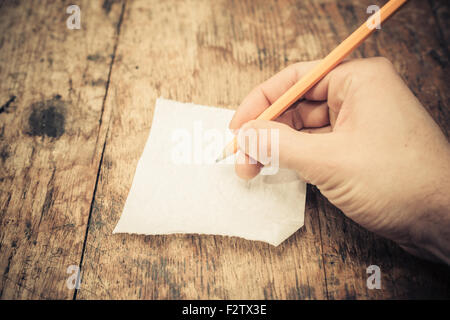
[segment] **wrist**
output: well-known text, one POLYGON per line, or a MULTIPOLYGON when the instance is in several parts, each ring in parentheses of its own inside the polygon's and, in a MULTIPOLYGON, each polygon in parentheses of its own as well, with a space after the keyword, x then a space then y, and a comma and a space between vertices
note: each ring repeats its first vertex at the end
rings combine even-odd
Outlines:
POLYGON ((406 246, 407 251, 415 251, 417 255, 430 260, 439 260, 450 265, 450 165, 450 156, 443 158, 447 161, 441 166, 437 166, 435 174, 430 176, 428 192, 422 192, 421 204, 417 206, 417 222, 412 229, 411 236, 411 245, 406 246))

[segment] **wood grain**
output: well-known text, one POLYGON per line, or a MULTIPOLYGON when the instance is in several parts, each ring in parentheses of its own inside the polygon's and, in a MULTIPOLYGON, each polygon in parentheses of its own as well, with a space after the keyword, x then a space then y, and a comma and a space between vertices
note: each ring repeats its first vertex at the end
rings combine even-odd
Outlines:
MULTIPOLYGON (((370 0, 251 1, 247 0, 79 1, 82 12, 82 30, 66 30, 65 25, 67 2, 45 2, 41 7, 26 1, 0 1, 0 88, 0 274, 0 298, 9 299, 338 299, 449 298, 450 274, 448 267, 429 263, 410 256, 393 243, 364 230, 348 219, 325 199, 315 187, 308 187, 305 226, 277 248, 263 243, 218 236, 179 235, 163 236, 111 235, 119 218, 131 184, 137 163, 150 130, 155 99, 160 96, 175 100, 234 109, 254 86, 291 63, 322 58, 364 20, 370 0), (382 273, 382 290, 368 290, 366 268, 372 264, 380 265, 382 273), (66 287, 68 265, 81 265, 81 289, 74 291, 66 287)), ((412 0, 354 53, 353 57, 387 56, 445 133, 449 135, 448 53, 447 6, 445 0, 416 1, 412 0)))
POLYGON ((69 275, 65 272, 70 265, 79 265, 83 247, 89 211, 105 136, 101 126, 104 100, 114 48, 116 29, 120 16, 120 8, 113 8, 107 14, 98 1, 79 1, 82 9, 82 30, 69 30, 66 26, 68 0, 64 2, 42 1, 2 1, 0 11, 0 103, 3 107, 0 117, 0 148, 1 152, 0 183, 0 275, 0 298, 5 299, 71 299, 75 291, 67 289, 66 280, 69 275))

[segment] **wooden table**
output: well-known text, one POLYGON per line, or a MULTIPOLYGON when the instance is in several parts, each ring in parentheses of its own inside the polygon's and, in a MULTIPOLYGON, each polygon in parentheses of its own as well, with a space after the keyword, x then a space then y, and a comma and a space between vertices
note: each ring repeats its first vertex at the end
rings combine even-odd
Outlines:
MULTIPOLYGON (((339 299, 450 298, 450 271, 448 267, 423 261, 407 254, 395 244, 362 229, 329 204, 316 188, 308 186, 305 226, 279 247, 236 238, 190 235, 157 236, 111 235, 119 218, 150 128, 155 99, 161 96, 175 100, 235 109, 251 88, 289 64, 323 57, 367 18, 366 8, 375 2, 381 6, 385 1, 360 0, 274 1, 230 0, 162 1, 76 0, 81 10, 81 30, 71 30, 66 27, 68 1, 11 1, 0 1, 0 298, 5 299, 247 299, 339 299), (381 268, 382 289, 368 290, 366 268, 373 263, 381 268), (79 289, 67 285, 81 266, 81 283, 79 289)), ((449 10, 446 0, 411 1, 354 53, 354 57, 387 56, 448 137, 449 131, 449 10)))

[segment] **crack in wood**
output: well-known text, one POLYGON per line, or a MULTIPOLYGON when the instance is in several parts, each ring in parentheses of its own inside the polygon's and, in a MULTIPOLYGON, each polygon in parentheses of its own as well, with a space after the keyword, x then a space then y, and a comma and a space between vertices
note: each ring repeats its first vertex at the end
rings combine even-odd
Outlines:
POLYGON ((9 100, 1 106, 0 107, 0 114, 4 113, 4 112, 8 111, 8 110, 10 106, 15 100, 17 98, 14 94, 13 96, 11 96, 9 100))
MULTIPOLYGON (((89 229, 97 191, 99 179, 100 178, 103 161, 106 145, 109 129, 109 124, 106 133, 98 168, 97 173, 95 184, 88 217, 81 255, 79 266, 80 272, 78 276, 80 276, 83 264, 84 256, 86 250, 86 246, 89 229)), ((118 24, 117 29, 117 34, 116 41, 114 47, 107 81, 106 83, 105 94, 103 99, 101 112, 99 130, 101 126, 107 96, 109 92, 109 87, 112 71, 113 66, 120 37, 120 29, 122 24, 126 6, 126 2, 123 2, 118 24)), ((73 300, 76 300, 79 289, 75 288, 73 296, 73 300)), ((98 141, 98 136, 97 138, 96 145, 98 141)), ((77 283, 79 280, 77 278, 77 283)))

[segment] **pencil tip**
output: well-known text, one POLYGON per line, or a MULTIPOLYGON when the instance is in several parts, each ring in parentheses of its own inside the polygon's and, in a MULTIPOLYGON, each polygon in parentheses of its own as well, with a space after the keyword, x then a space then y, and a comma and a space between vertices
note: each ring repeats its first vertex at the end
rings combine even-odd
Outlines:
POLYGON ((226 157, 226 155, 225 154, 221 154, 216 160, 215 162, 218 163, 225 159, 226 157))

